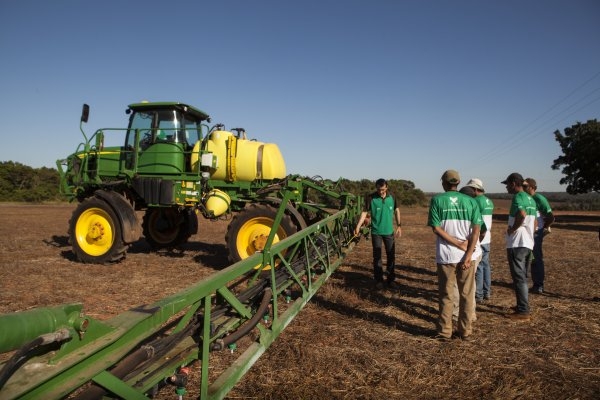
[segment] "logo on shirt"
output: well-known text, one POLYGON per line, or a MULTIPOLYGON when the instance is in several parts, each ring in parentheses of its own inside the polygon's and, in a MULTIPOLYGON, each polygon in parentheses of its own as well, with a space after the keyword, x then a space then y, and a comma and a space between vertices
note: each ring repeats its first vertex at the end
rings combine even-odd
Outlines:
POLYGON ((451 197, 449 198, 451 202, 453 205, 457 205, 458 199, 457 197, 451 197))

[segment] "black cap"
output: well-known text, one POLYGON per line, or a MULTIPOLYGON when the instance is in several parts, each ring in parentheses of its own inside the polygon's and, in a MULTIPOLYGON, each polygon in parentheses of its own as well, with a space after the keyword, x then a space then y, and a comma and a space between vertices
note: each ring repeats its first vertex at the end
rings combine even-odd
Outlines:
POLYGON ((377 188, 381 187, 386 186, 387 186, 387 181, 385 179, 381 178, 379 180, 378 178, 375 184, 377 188))
POLYGON ((523 178, 521 174, 514 172, 515 173, 511 173, 505 180, 500 183, 505 184, 513 182, 514 182, 520 185, 522 184, 524 179, 523 178))

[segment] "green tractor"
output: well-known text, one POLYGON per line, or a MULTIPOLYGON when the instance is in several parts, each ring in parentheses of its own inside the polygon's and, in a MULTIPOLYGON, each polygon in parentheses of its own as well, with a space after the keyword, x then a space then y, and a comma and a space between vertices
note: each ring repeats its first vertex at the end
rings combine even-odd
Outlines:
POLYGON ((198 230, 198 214, 208 219, 231 218, 225 239, 230 261, 236 262, 264 249, 272 229, 276 229, 272 242, 280 241, 331 213, 331 209, 347 207, 347 201, 355 201, 355 196, 340 192, 327 183, 297 176, 286 176, 285 162, 277 145, 248 139, 242 128, 227 130, 221 123, 209 127, 210 115, 194 107, 178 102, 142 102, 129 105, 126 112, 129 116, 129 127, 121 129, 99 129, 88 139, 82 125, 88 120, 89 106, 83 105, 80 128, 85 140, 74 153, 57 163, 61 181, 61 190, 70 200, 79 202, 69 223, 69 241, 79 262, 100 264, 116 262, 125 257, 128 247, 143 235, 153 249, 174 248, 188 241, 198 230), (277 213, 280 207, 286 207, 283 215, 277 213))

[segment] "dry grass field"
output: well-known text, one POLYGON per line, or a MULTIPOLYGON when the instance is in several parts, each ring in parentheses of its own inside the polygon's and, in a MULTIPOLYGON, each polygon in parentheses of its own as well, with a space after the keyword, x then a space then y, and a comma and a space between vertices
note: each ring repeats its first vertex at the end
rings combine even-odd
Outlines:
MULTIPOLYGON (((546 280, 544 295, 531 296, 532 321, 516 323, 503 317, 516 304, 504 248, 507 203, 498 202, 494 219, 491 256, 493 286, 492 301, 478 308, 473 342, 454 340, 445 343, 434 340, 437 300, 434 235, 426 225, 427 208, 403 209, 403 237, 397 242, 398 290, 373 290, 370 242, 362 239, 338 270, 229 394, 229 399, 600 399, 600 244, 598 236, 600 212, 590 213, 558 212, 553 231, 545 240, 546 280)), ((138 305, 150 303, 174 293, 226 266, 224 239, 226 223, 200 220, 200 232, 177 253, 152 253, 143 239, 133 245, 124 261, 112 266, 83 265, 74 261, 66 238, 67 224, 74 206, 65 204, 51 205, 0 204, 0 313, 81 301, 86 312, 92 318, 105 319, 138 305)), ((186 398, 195 398, 199 392, 192 379, 186 398)), ((176 398, 172 390, 167 388, 157 396, 161 399, 176 398)))

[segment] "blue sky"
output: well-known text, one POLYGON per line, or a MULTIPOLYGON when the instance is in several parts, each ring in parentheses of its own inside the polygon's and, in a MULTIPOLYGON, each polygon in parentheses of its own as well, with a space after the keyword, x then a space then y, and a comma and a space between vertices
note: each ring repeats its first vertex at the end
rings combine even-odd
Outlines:
POLYGON ((464 184, 472 176, 483 180, 488 192, 505 192, 500 182, 513 170, 536 179, 541 191, 565 191, 560 172, 549 168, 561 151, 552 132, 600 117, 600 4, 597 0, 413 1, 369 0, 239 1, 151 1, 0 0, 0 116, 2 121, 0 161, 14 161, 35 167, 55 167, 55 161, 73 152, 82 139, 79 124, 81 105, 88 102, 92 110, 85 132, 126 125, 125 105, 143 100, 184 102, 202 109, 229 128, 243 126, 251 139, 279 144, 290 173, 334 179, 407 179, 426 192, 441 192, 440 175, 448 168, 459 170, 464 184))

